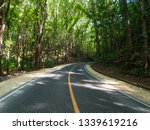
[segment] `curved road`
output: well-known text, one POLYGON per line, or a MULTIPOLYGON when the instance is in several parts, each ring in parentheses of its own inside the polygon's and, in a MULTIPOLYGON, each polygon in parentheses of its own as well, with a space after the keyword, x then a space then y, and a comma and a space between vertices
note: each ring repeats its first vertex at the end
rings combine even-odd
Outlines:
POLYGON ((40 78, 32 80, 32 81, 27 83, 19 88, 0 98, 0 112, 3 113, 72 113, 74 112, 89 113, 135 113, 150 112, 150 106, 143 103, 119 91, 112 86, 103 82, 98 80, 89 74, 85 68, 86 63, 82 63, 80 64, 73 64, 65 66, 63 68, 50 73, 46 73, 45 75, 40 78))

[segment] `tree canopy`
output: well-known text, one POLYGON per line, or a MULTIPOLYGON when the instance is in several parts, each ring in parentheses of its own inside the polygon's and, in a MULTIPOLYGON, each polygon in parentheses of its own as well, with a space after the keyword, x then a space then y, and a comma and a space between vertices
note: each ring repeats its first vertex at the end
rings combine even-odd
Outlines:
POLYGON ((88 58, 92 59, 99 63, 104 63, 110 65, 115 65, 120 66, 123 70, 128 71, 134 74, 150 76, 150 10, 150 0, 12 0, 1 0, 0 3, 0 76, 4 73, 8 74, 11 72, 26 71, 36 69, 36 70, 45 67, 50 67, 56 64, 61 64, 66 62, 70 62, 82 60, 88 58))

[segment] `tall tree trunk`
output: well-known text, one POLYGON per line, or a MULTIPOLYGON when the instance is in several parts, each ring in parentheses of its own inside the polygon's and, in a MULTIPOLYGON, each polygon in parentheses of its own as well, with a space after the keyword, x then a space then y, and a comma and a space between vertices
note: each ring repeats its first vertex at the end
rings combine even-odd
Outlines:
POLYGON ((66 43, 67 43, 66 48, 66 60, 67 62, 71 62, 71 39, 69 34, 67 34, 66 39, 67 40, 66 43))
POLYGON ((21 35, 22 34, 18 35, 16 42, 16 46, 17 48, 16 53, 17 51, 16 57, 16 61, 17 59, 16 64, 16 71, 17 73, 20 69, 20 47, 21 39, 21 35))
POLYGON ((49 61, 50 51, 50 38, 47 42, 46 46, 47 45, 46 49, 47 47, 46 54, 46 60, 49 61))
POLYGON ((122 11, 123 14, 124 22, 126 37, 126 41, 129 45, 131 49, 132 48, 132 44, 131 31, 130 22, 129 18, 128 13, 127 0, 122 0, 122 5, 123 13, 122 11))
POLYGON ((0 75, 2 75, 2 59, 3 53, 2 48, 3 38, 4 26, 2 16, 0 14, 0 75))
MULTIPOLYGON (((134 25, 133 26, 133 30, 134 34, 133 32, 134 42, 134 48, 133 46, 134 54, 137 50, 137 48, 136 48, 138 45, 138 21, 137 16, 134 16, 134 21, 133 19, 134 25)), ((137 12, 135 3, 133 0, 132 5, 134 13, 135 15, 137 12)))
POLYGON ((25 46, 23 44, 22 55, 22 59, 21 66, 21 70, 25 71, 24 70, 24 65, 26 64, 25 59, 25 46))
POLYGON ((113 15, 111 13, 110 18, 111 24, 109 24, 110 36, 110 48, 111 52, 114 51, 115 47, 115 43, 114 34, 115 27, 114 26, 115 24, 113 15))
POLYGON ((6 21, 10 7, 10 0, 8 0, 8 6, 7 7, 5 12, 6 13, 2 12, 2 10, 5 5, 7 1, 7 0, 2 0, 4 1, 0 1, 0 75, 4 74, 2 72, 2 63, 3 51, 2 47, 3 43, 3 35, 5 27, 5 22, 3 21, 6 21))
MULTIPOLYGON (((96 36, 95 40, 96 46, 96 51, 98 58, 100 55, 100 43, 99 34, 99 30, 97 22, 97 16, 98 15, 94 14, 93 22, 94 22, 95 36, 96 36)), ((96 13, 96 12, 95 11, 95 13, 96 13)))
POLYGON ((146 20, 145 13, 144 0, 140 0, 141 8, 142 17, 141 15, 142 23, 142 31, 143 35, 144 49, 144 53, 145 65, 145 69, 147 69, 149 67, 148 62, 148 40, 147 31, 146 20))
POLYGON ((3 3, 0 3, 0 75, 2 75, 2 60, 3 52, 2 48, 3 40, 3 35, 5 27, 4 21, 3 17, 2 10, 3 3))
POLYGON ((149 6, 150 4, 150 0, 148 0, 149 6))
MULTIPOLYGON (((31 70, 35 69, 35 66, 33 66, 34 64, 34 59, 35 61, 34 57, 34 54, 32 53, 31 52, 30 57, 29 63, 30 69, 31 70)), ((31 47, 31 51, 34 52, 34 44, 36 43, 32 42, 31 47)), ((27 51, 26 50, 26 52, 27 52, 27 51)), ((26 55, 27 55, 27 54, 26 53, 26 55)))
MULTIPOLYGON (((9 18, 7 17, 10 9, 10 0, 8 0, 8 3, 7 8, 5 13, 7 28, 7 34, 6 35, 8 40, 10 38, 9 34, 10 28, 10 23, 12 15, 12 13, 11 13, 9 18)), ((7 54, 6 63, 7 64, 6 67, 7 75, 10 74, 10 45, 8 45, 8 50, 7 54)))
POLYGON ((38 70, 40 67, 40 60, 41 50, 41 46, 38 42, 38 45, 36 46, 35 59, 35 70, 38 70))
POLYGON ((35 70, 38 70, 40 67, 41 50, 41 43, 44 32, 44 29, 47 17, 47 0, 45 0, 45 2, 43 8, 41 4, 40 10, 41 8, 40 12, 41 11, 40 13, 42 14, 42 17, 39 21, 39 12, 38 8, 39 10, 39 5, 38 0, 36 1, 37 3, 37 5, 35 10, 37 19, 36 24, 37 31, 36 44, 35 60, 35 70))
POLYGON ((97 13, 96 15, 97 11, 96 13, 96 7, 95 6, 96 6, 93 2, 95 10, 94 11, 94 15, 93 13, 94 18, 93 19, 95 32, 96 38, 95 37, 96 47, 96 52, 98 57, 100 57, 100 43, 99 34, 99 30, 97 22, 98 18, 97 20, 97 13))
POLYGON ((95 26, 95 30, 96 40, 95 38, 96 46, 96 52, 99 57, 100 55, 100 45, 99 34, 99 30, 97 26, 95 26))

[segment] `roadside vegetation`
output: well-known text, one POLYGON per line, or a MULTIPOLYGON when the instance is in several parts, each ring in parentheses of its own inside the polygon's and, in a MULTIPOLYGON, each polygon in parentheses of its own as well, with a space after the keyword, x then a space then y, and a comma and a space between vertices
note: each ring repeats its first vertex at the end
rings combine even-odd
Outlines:
POLYGON ((50 67, 59 64, 77 61, 81 61, 87 59, 93 60, 97 63, 109 66, 113 66, 121 68, 121 72, 149 78, 150 76, 150 10, 150 0, 1 0, 0 3, 0 75, 7 75, 15 72, 37 70, 46 67, 50 67))

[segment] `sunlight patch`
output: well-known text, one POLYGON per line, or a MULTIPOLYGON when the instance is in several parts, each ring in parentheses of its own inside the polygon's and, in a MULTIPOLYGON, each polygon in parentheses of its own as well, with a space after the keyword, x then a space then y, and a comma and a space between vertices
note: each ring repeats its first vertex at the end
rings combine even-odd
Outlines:
POLYGON ((120 84, 118 82, 110 80, 106 80, 101 82, 109 84, 115 84, 113 85, 118 84, 120 84))
POLYGON ((23 94, 25 92, 21 90, 18 91, 13 94, 13 96, 17 96, 23 94))
POLYGON ((76 71, 83 72, 83 69, 79 69, 76 71))
POLYGON ((45 83, 43 82, 35 82, 38 84, 45 85, 45 83))
POLYGON ((100 81, 94 80, 85 80, 85 79, 81 81, 85 82, 96 83, 102 83, 100 81))
POLYGON ((112 103, 119 106, 126 106, 122 103, 116 102, 112 103))
POLYGON ((116 91, 116 88, 115 90, 112 86, 105 84, 106 85, 101 85, 103 84, 96 86, 91 85, 93 84, 83 83, 85 84, 77 83, 72 83, 72 85, 76 86, 83 87, 91 89, 99 90, 113 92, 111 91, 116 91))
POLYGON ((34 103, 36 104, 29 106, 32 108, 30 109, 36 110, 43 109, 48 107, 48 103, 34 103))
POLYGON ((79 75, 85 75, 83 73, 79 73, 73 72, 69 72, 70 74, 79 75))
POLYGON ((0 104, 0 108, 3 108, 5 105, 5 103, 1 102, 0 104))
POLYGON ((59 79, 64 75, 61 74, 45 74, 37 76, 41 78, 46 78, 59 79))

